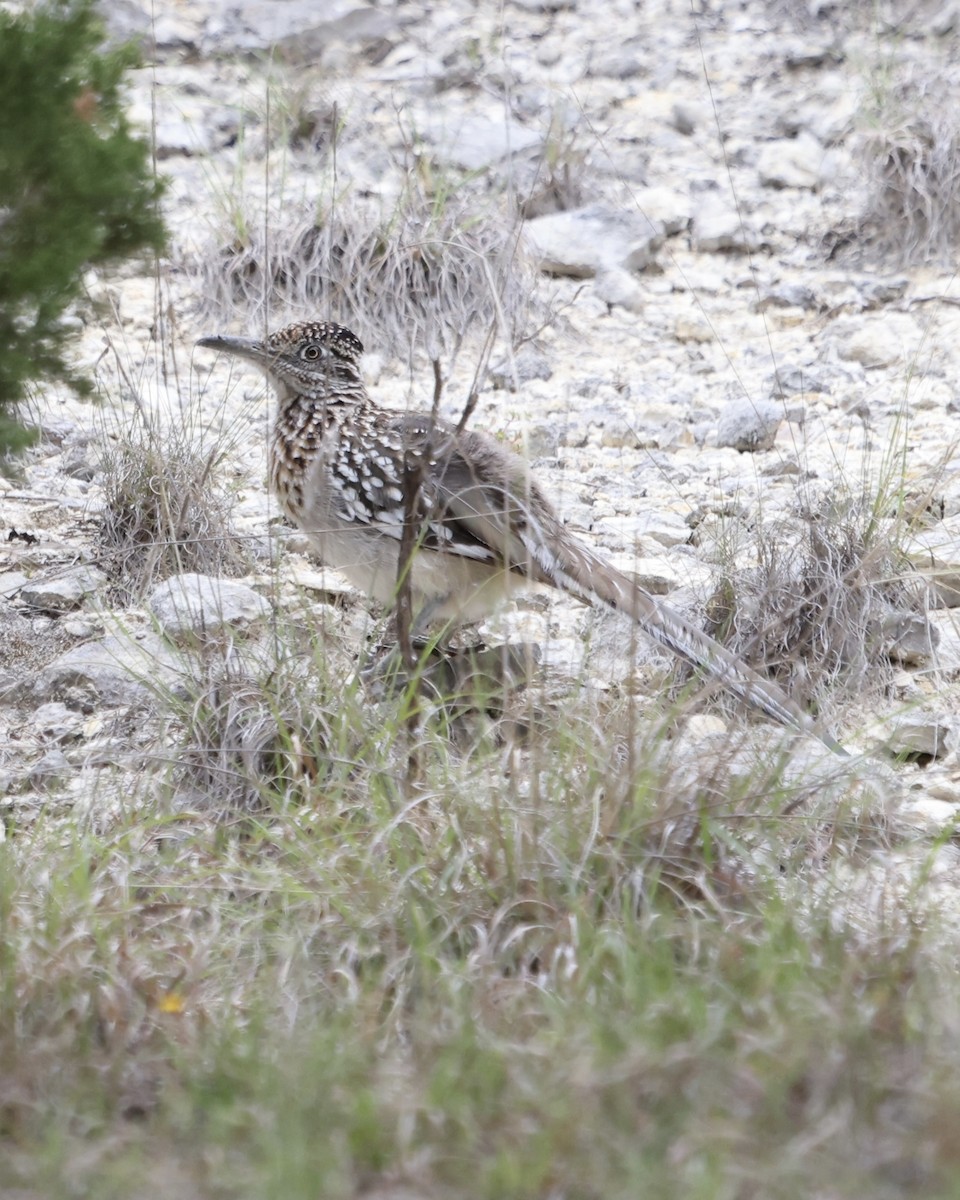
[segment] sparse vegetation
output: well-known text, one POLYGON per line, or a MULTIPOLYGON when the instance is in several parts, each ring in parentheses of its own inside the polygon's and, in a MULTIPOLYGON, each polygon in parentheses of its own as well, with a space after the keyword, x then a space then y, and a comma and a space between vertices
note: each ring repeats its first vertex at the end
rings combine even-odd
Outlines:
POLYGON ((943 69, 923 76, 916 73, 906 81, 894 85, 888 80, 877 91, 869 129, 862 139, 862 156, 870 186, 862 219, 863 231, 871 247, 900 266, 953 262, 960 239, 960 124, 954 99, 960 92, 957 81, 943 69))
POLYGON ((579 125, 568 126, 562 109, 552 113, 543 153, 533 165, 532 175, 519 199, 519 213, 525 219, 578 207, 591 199, 589 181, 591 176, 588 167, 590 155, 579 125))
POLYGON ((193 424, 149 415, 143 408, 136 410, 126 428, 104 437, 101 458, 104 498, 98 537, 101 560, 112 576, 121 596, 139 599, 150 586, 172 574, 187 572, 225 575, 242 574, 249 556, 231 526, 232 498, 218 468, 228 448, 225 442, 204 443, 193 424))
POLYGON ((798 518, 782 519, 772 529, 759 524, 752 526, 748 537, 757 567, 724 576, 708 608, 713 634, 751 662, 763 662, 796 695, 836 701, 840 695, 879 694, 891 678, 889 620, 892 614, 919 611, 923 606, 923 588, 913 576, 900 545, 907 531, 904 522, 879 515, 876 497, 846 495, 836 488, 831 496, 809 497, 813 506, 798 518))
POLYGON ((337 684, 332 682, 335 638, 310 630, 321 644, 312 651, 303 631, 286 622, 263 642, 242 652, 216 653, 191 663, 181 695, 163 697, 170 721, 165 740, 175 747, 172 786, 180 804, 188 797, 212 817, 229 820, 245 812, 299 812, 320 788, 334 789, 333 780, 349 776, 362 740, 363 714, 349 657, 341 650, 337 684))
POLYGON ((468 330, 481 337, 492 325, 507 344, 515 344, 531 331, 537 311, 531 298, 533 272, 519 248, 517 229, 489 200, 480 198, 467 187, 450 189, 434 180, 429 186, 412 170, 406 190, 392 207, 344 193, 322 207, 287 205, 265 237, 257 222, 240 220, 231 241, 220 240, 204 257, 202 290, 206 314, 220 318, 239 314, 254 328, 262 326, 268 312, 274 325, 279 312, 319 312, 353 329, 368 347, 392 356, 407 356, 417 349, 436 359, 456 355, 468 330))

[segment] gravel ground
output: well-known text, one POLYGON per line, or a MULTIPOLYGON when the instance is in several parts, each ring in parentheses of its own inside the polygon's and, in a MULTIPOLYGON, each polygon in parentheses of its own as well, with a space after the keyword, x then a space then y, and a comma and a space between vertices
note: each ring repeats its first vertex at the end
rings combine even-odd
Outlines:
MULTIPOLYGON (((935 263, 908 267, 889 248, 910 241, 879 209, 869 165, 880 88, 948 73, 956 5, 914 6, 913 24, 885 23, 884 7, 730 3, 691 7, 687 0, 580 0, 365 4, 284 0, 216 4, 103 0, 113 37, 142 39, 147 63, 130 81, 130 112, 155 141, 172 241, 162 269, 87 280, 91 303, 76 314, 78 360, 99 382, 97 404, 46 387, 34 413, 44 435, 18 480, 0 480, 4 527, 17 533, 0 548, 2 730, 8 750, 0 766, 20 805, 41 804, 54 777, 73 801, 92 794, 104 770, 139 770, 135 696, 71 677, 62 657, 129 630, 167 668, 145 600, 120 599, 96 573, 76 578, 77 564, 100 566, 95 534, 104 501, 104 447, 124 437, 134 413, 227 445, 217 469, 237 496, 235 523, 261 557, 244 582, 262 594, 276 585, 267 533, 278 517, 264 484, 269 404, 261 380, 193 348, 202 333, 252 331, 313 314, 345 320, 335 304, 319 313, 309 277, 285 295, 228 294, 222 266, 239 247, 279 245, 332 198, 361 210, 391 212, 414 177, 480 208, 516 240, 517 318, 536 332, 517 349, 499 340, 472 422, 524 450, 573 529, 696 614, 721 571, 754 567, 758 535, 843 492, 891 492, 924 516, 915 562, 960 572, 960 487, 953 447, 960 318, 954 272, 935 263)), ((960 650, 949 587, 926 591, 912 654, 903 654, 878 686, 836 701, 835 719, 855 746, 869 746, 878 730, 921 761, 900 767, 898 811, 911 829, 937 834, 960 813, 956 680, 960 650)), ((588 633, 587 677, 599 686, 626 675, 623 626, 559 599, 510 608, 485 632, 544 640, 548 664, 581 678, 588 633)), ((368 381, 386 405, 428 407, 433 389, 430 331, 412 328, 402 354, 393 328, 380 339, 366 328, 368 381)), ((470 389, 487 329, 475 322, 456 355, 443 345, 444 411, 455 417, 470 389)), ((288 538, 278 567, 284 604, 310 580, 314 595, 352 600, 343 584, 308 561, 296 536, 288 538)), ((357 634, 368 622, 362 605, 339 603, 337 620, 357 634)))

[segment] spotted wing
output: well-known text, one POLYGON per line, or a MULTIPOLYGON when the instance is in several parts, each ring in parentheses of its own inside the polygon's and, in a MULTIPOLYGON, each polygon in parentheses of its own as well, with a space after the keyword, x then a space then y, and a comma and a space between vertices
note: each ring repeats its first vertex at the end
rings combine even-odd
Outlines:
POLYGON ((420 481, 418 500, 418 544, 425 549, 461 555, 541 578, 541 572, 532 568, 525 533, 533 510, 547 506, 520 459, 479 433, 456 433, 452 426, 415 414, 390 414, 390 420, 378 424, 375 432, 359 432, 341 441, 338 474, 341 481, 339 515, 345 519, 376 527, 381 532, 401 540, 405 518, 404 472, 407 467, 420 481))

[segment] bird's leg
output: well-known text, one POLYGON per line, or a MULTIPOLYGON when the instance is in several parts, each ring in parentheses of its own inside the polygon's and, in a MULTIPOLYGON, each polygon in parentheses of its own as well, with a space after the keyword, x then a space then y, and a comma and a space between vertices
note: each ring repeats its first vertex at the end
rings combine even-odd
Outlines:
POLYGON ((446 635, 453 634, 454 626, 452 622, 447 621, 442 624, 439 629, 431 633, 430 629, 434 616, 449 600, 448 595, 429 600, 419 609, 414 618, 411 631, 411 639, 415 647, 439 646, 442 641, 449 639, 446 635))

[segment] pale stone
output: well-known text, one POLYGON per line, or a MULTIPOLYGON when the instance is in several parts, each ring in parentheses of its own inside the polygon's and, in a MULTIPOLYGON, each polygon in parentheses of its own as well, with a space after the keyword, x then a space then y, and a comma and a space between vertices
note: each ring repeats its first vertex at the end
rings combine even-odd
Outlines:
POLYGON ((803 130, 795 138, 783 139, 767 143, 761 148, 757 166, 761 184, 775 188, 805 188, 817 192, 832 173, 831 157, 815 136, 803 130))
POLYGON ((467 170, 483 170, 523 152, 532 151, 541 144, 542 136, 539 132, 525 127, 505 115, 496 119, 482 115, 463 115, 454 118, 442 109, 438 109, 427 116, 417 131, 439 159, 467 170))
POLYGON ((921 712, 914 712, 895 717, 886 723, 884 731, 886 746, 891 754, 923 755, 938 758, 949 752, 956 742, 956 731, 953 721, 944 715, 934 715, 921 712))
POLYGON ((911 315, 900 313, 885 313, 875 316, 866 315, 856 325, 846 324, 845 328, 832 331, 840 358, 860 363, 869 370, 907 363, 912 360, 921 342, 922 335, 919 325, 911 315))
POLYGON ((52 613, 66 612, 80 607, 87 597, 102 592, 106 584, 106 575, 92 566, 82 565, 60 575, 47 579, 33 579, 19 588, 20 599, 33 608, 52 613))
POLYGON ((908 800, 898 811, 899 819, 929 835, 935 836, 957 824, 960 811, 957 805, 943 800, 922 796, 908 800))
POLYGON ((752 400, 748 398, 739 398, 730 402, 721 413, 717 426, 717 447, 730 447, 742 452, 756 452, 772 449, 784 415, 782 405, 766 400, 752 400))
POLYGON ((940 604, 946 608, 960 608, 960 517, 952 517, 937 523, 933 528, 919 531, 907 544, 906 548, 910 559, 927 581, 940 604))
POLYGON ((111 635, 99 641, 73 647, 38 672, 28 687, 36 702, 56 701, 68 696, 71 700, 87 697, 90 702, 113 706, 148 701, 157 697, 158 693, 177 689, 182 683, 185 664, 158 635, 149 634, 141 636, 111 635))
POLYGON ((272 610, 268 601, 243 583, 208 576, 187 573, 171 577, 157 586, 149 598, 148 605, 163 632, 173 640, 202 638, 216 635, 225 629, 244 630, 253 623, 268 616, 272 610))
POLYGON ((610 269, 638 270, 648 265, 663 241, 663 227, 635 211, 596 204, 585 207, 535 218, 525 223, 522 235, 544 272, 586 279, 610 269))
POLYGON ((759 244, 759 238, 744 220, 741 213, 735 205, 718 194, 710 192, 698 198, 693 221, 694 243, 703 252, 755 250, 759 244))
POLYGON ((622 307, 629 312, 640 314, 644 308, 644 292, 636 277, 630 272, 621 268, 605 268, 597 274, 594 284, 595 295, 609 305, 622 307))
POLYGON ((918 665, 928 660, 935 652, 940 640, 940 631, 928 621, 923 614, 908 612, 891 613, 884 619, 882 625, 884 637, 889 640, 887 652, 893 660, 909 665, 918 665))

